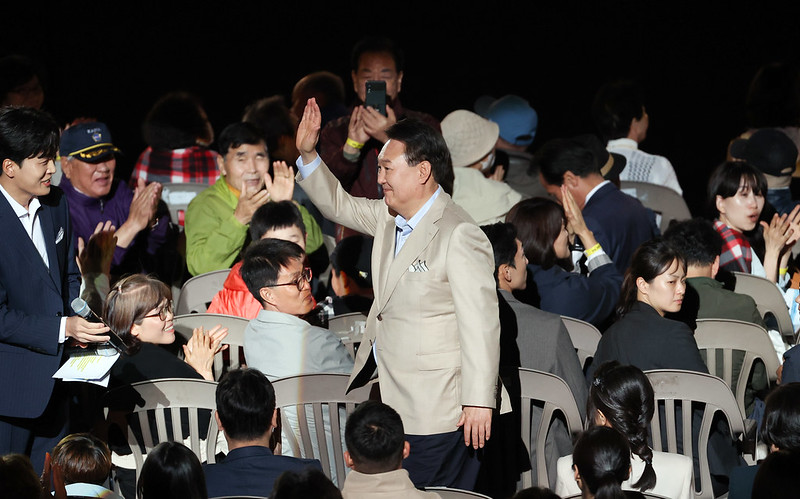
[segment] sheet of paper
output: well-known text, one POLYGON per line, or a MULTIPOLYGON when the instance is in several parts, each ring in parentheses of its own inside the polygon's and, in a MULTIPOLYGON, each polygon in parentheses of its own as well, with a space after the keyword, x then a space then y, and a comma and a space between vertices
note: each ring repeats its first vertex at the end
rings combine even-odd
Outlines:
POLYGON ((104 355, 83 354, 71 356, 56 372, 52 377, 68 381, 75 381, 88 382, 104 386, 108 386, 109 371, 119 357, 118 353, 110 356, 104 355))

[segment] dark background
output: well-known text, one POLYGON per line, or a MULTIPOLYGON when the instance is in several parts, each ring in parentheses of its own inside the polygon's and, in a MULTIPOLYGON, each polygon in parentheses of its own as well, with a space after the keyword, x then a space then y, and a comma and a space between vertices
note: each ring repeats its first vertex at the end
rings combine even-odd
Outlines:
POLYGON ((588 2, 428 2, 248 2, 228 1, 208 3, 102 2, 19 2, 1 7, 0 55, 20 52, 39 60, 47 70, 45 105, 63 124, 79 116, 91 116, 108 123, 117 144, 126 154, 117 167, 124 178, 144 145, 140 131, 141 122, 153 102, 164 92, 181 89, 200 95, 216 132, 239 117, 251 100, 275 94, 289 94, 296 80, 312 71, 327 69, 341 75, 352 99, 348 51, 363 34, 383 34, 395 39, 405 49, 407 62, 401 97, 406 107, 426 111, 441 119, 452 110, 471 107, 478 96, 515 93, 528 99, 539 114, 539 129, 532 150, 549 138, 594 131, 588 110, 595 90, 608 79, 621 76, 637 78, 644 87, 651 126, 642 150, 667 156, 675 166, 689 206, 696 215, 701 213, 707 175, 724 157, 728 141, 746 128, 743 105, 749 81, 760 65, 782 59, 798 63, 798 2, 701 2, 685 3, 644 1, 588 2))

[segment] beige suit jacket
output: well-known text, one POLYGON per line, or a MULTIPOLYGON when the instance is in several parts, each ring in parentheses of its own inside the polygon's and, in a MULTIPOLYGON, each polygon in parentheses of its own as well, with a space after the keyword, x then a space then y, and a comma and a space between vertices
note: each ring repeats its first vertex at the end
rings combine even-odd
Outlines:
POLYGON ((499 328, 498 307, 495 288, 493 253, 489 241, 474 221, 442 191, 395 257, 395 220, 383 201, 349 196, 323 162, 307 179, 297 178, 304 190, 326 218, 374 237, 371 262, 375 298, 367 320, 366 328, 350 380, 350 389, 367 381, 370 374, 358 376, 365 368, 370 369, 371 346, 375 343, 378 376, 382 401, 397 410, 403 420, 405 433, 415 435, 428 435, 455 431, 463 406, 498 407, 499 328))
POLYGON ((341 492, 343 499, 394 499, 404 497, 410 499, 441 499, 440 494, 433 492, 428 492, 416 489, 409 477, 408 472, 403 469, 375 474, 364 474, 354 470, 349 472, 341 492))

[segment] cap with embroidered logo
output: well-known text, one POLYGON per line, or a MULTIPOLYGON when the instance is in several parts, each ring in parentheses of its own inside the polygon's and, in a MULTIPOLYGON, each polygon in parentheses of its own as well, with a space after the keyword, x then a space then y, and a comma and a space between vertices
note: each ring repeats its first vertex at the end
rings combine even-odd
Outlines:
POLYGON ((113 144, 111 135, 106 125, 100 122, 84 122, 69 127, 61 133, 60 152, 61 157, 70 156, 85 162, 92 163, 100 162, 121 151, 113 144))

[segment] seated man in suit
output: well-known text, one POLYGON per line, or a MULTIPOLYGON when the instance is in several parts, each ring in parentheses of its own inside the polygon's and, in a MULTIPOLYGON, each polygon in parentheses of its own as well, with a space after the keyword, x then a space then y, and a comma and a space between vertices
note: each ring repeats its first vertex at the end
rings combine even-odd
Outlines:
POLYGON ((402 461, 410 454, 410 444, 405 439, 402 419, 393 408, 378 401, 370 400, 359 405, 348 418, 345 429, 345 438, 348 451, 344 452, 345 463, 352 470, 348 475, 342 490, 343 499, 362 499, 392 497, 423 498, 439 498, 439 494, 421 491, 415 488, 406 470, 402 468, 402 461))
MULTIPOLYGON (((516 229, 511 223, 499 223, 481 226, 493 247, 501 329, 500 372, 504 385, 508 387, 513 402, 519 403, 519 381, 517 371, 519 367, 534 369, 554 374, 564 380, 569 386, 582 417, 585 417, 585 408, 588 391, 581 364, 568 332, 559 315, 543 311, 516 299, 512 292, 525 289, 527 281, 527 262, 521 242, 516 236, 516 229)), ((494 490, 501 473, 509 473, 506 479, 515 478, 505 483, 512 488, 500 491, 502 496, 512 495, 515 489, 517 476, 520 470, 509 468, 508 456, 513 454, 501 445, 506 436, 511 437, 505 445, 512 445, 518 441, 521 421, 519 407, 514 407, 511 413, 496 418, 498 425, 493 431, 494 437, 487 446, 487 457, 494 449, 498 457, 483 459, 483 469, 494 490), (496 464, 496 471, 491 471, 496 464)), ((572 440, 566 428, 560 420, 555 420, 548 435, 547 456, 548 469, 555 470, 557 459, 572 452, 572 440)), ((537 425, 541 417, 542 410, 534 406, 533 424, 537 425)), ((531 463, 536 464, 535 442, 531 442, 531 463)), ((552 483, 537 485, 555 487, 555 476, 553 472, 552 483)))
POLYGON ((301 459, 273 454, 269 447, 270 438, 277 423, 277 415, 275 393, 270 381, 258 370, 250 368, 229 371, 220 381, 216 389, 216 407, 215 418, 227 441, 229 450, 224 460, 216 464, 205 464, 204 471, 209 497, 241 495, 246 496, 269 496, 279 475, 286 471, 299 471, 310 467, 322 470, 320 463, 317 459, 301 459))
POLYGON ((539 168, 541 182, 549 194, 561 201, 561 185, 566 185, 580 208, 587 226, 594 234, 597 241, 611 258, 621 274, 624 274, 631 261, 634 252, 640 244, 658 235, 659 231, 652 216, 638 200, 622 192, 610 181, 603 178, 598 160, 591 148, 578 140, 559 138, 548 141, 534 154, 534 165, 539 168))
MULTIPOLYGON (((720 254, 722 250, 723 240, 710 221, 700 218, 695 218, 673 223, 664 234, 664 239, 674 247, 686 260, 686 289, 681 309, 669 317, 686 323, 693 330, 696 326, 696 319, 716 318, 731 319, 754 323, 768 329, 751 296, 734 292, 723 288, 723 283, 715 279, 719 268, 720 254)), ((746 417, 752 413, 757 392, 768 388, 768 380, 763 364, 757 363, 751 373, 745 398, 746 417)), ((745 352, 733 351, 733 380, 738 378, 745 352)), ((769 335, 782 343, 781 335, 776 331, 772 331, 769 335)), ((722 375, 722 362, 717 362, 719 372, 711 374, 722 375)))

